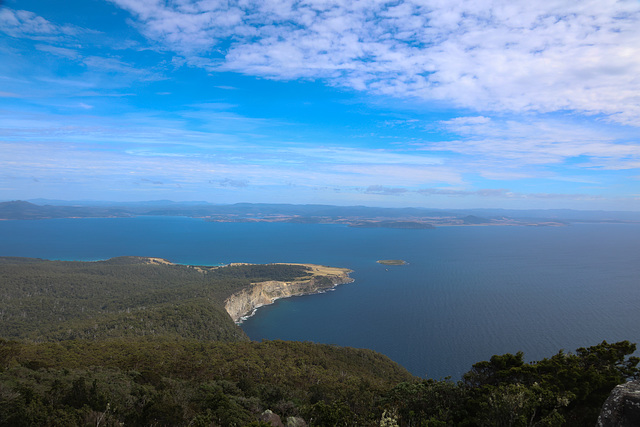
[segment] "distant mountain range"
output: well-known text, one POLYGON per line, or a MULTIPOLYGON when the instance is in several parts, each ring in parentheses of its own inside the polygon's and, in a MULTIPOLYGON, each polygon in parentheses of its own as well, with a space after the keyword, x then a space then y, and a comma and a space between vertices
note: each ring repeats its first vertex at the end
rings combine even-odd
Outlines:
POLYGON ((27 201, 16 201, 0 202, 0 220, 14 220, 68 218, 108 218, 146 215, 161 216, 181 216, 194 217, 216 222, 280 222, 303 223, 335 223, 358 227, 427 228, 443 225, 564 225, 574 222, 640 222, 640 212, 583 211, 560 209, 553 210, 457 209, 452 210, 417 208, 387 208, 360 206, 340 206, 313 204, 298 205, 290 204, 242 203, 221 205, 204 202, 175 202, 166 200, 139 202, 110 202, 98 201, 84 202, 38 199, 27 201))

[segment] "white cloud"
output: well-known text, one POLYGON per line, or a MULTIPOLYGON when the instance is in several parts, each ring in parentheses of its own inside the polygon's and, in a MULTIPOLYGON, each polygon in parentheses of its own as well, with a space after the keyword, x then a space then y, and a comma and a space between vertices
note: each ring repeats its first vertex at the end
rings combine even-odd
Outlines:
POLYGON ((0 8, 0 30, 12 37, 25 37, 39 40, 52 39, 56 39, 64 35, 73 35, 77 33, 79 29, 67 25, 59 26, 29 11, 21 10, 15 10, 8 8, 0 8))
POLYGON ((468 190, 451 189, 429 188, 425 188, 416 191, 417 193, 428 196, 439 195, 462 197, 472 196, 489 197, 512 197, 513 193, 509 190, 505 189, 490 189, 468 190))
MULTIPOLYGON (((109 175, 124 177, 132 170, 145 176, 167 176, 167 182, 183 182, 214 181, 221 187, 243 188, 239 183, 248 182, 251 186, 266 185, 288 185, 291 181, 302 187, 315 188, 319 185, 325 186, 366 188, 375 185, 418 188, 425 185, 458 185, 463 182, 460 173, 445 164, 442 159, 425 152, 402 153, 390 150, 367 148, 349 148, 332 145, 323 146, 299 144, 284 144, 276 137, 268 134, 257 140, 255 134, 271 124, 259 119, 233 115, 222 110, 233 107, 228 104, 210 104, 208 108, 206 118, 219 124, 216 130, 195 131, 187 129, 192 110, 186 110, 171 118, 149 114, 121 115, 112 119, 89 115, 26 114, 0 110, 0 138, 8 143, 2 148, 3 158, 0 162, 0 170, 39 170, 52 172, 59 170, 64 176, 109 175), (238 133, 237 129, 251 129, 251 134, 238 133)), ((76 107, 89 110, 91 105, 78 103, 76 107)))
MULTIPOLYGON (((486 162, 497 161, 508 161, 514 169, 529 165, 545 165, 562 164, 572 159, 576 160, 575 166, 584 168, 627 169, 637 168, 640 161, 640 144, 637 137, 630 137, 622 132, 608 128, 595 128, 588 124, 542 118, 525 117, 517 120, 501 119, 487 120, 475 117, 463 117, 441 122, 444 129, 461 137, 454 140, 425 145, 422 149, 450 151, 482 159, 486 162)), ((500 171, 487 171, 488 176, 500 171)))
POLYGON ((78 50, 48 45, 43 44, 39 44, 35 46, 38 50, 50 53, 59 56, 68 58, 73 59, 77 58, 80 54, 76 51, 78 50))
POLYGON ((618 122, 640 126, 640 2, 633 0, 605 0, 532 2, 503 0, 420 1, 416 0, 395 1, 357 0, 350 2, 333 1, 255 0, 234 1, 180 0, 168 3, 156 1, 111 0, 133 14, 141 31, 154 42, 187 58, 192 64, 218 70, 228 70, 277 79, 322 78, 335 85, 402 97, 416 97, 427 100, 447 100, 455 105, 483 111, 548 111, 571 110, 592 114, 603 114, 618 122))
POLYGON ((56 32, 57 26, 31 12, 22 10, 15 11, 7 8, 0 9, 0 29, 4 32, 12 36, 24 34, 51 34, 56 32))
POLYGON ((219 180, 219 185, 223 187, 244 188, 248 186, 249 185, 248 181, 244 180, 234 180, 227 178, 224 179, 220 181, 219 180))
POLYGON ((587 194, 540 193, 526 193, 516 192, 506 189, 490 189, 468 190, 426 188, 415 192, 427 196, 469 197, 493 198, 500 199, 548 199, 571 200, 595 200, 603 198, 599 195, 587 194))
POLYGON ((364 149, 350 148, 335 146, 313 147, 297 147, 287 147, 279 151, 301 156, 314 158, 323 162, 339 165, 339 164, 380 165, 402 165, 416 167, 426 167, 443 164, 443 160, 435 156, 427 155, 423 153, 415 153, 408 154, 395 152, 384 149, 364 149))
POLYGON ((413 187, 436 183, 441 184, 455 185, 463 183, 460 171, 456 170, 452 167, 422 167, 410 165, 385 165, 357 164, 355 163, 350 165, 337 165, 329 170, 334 172, 336 176, 335 184, 343 186, 346 184, 350 185, 367 186, 381 182, 388 186, 402 186, 413 187))
MULTIPOLYGON (((22 99, 28 99, 37 104, 48 107, 70 104, 63 99, 78 96, 126 96, 130 93, 119 93, 124 89, 130 92, 133 83, 161 80, 165 78, 162 73, 166 67, 162 63, 152 67, 141 66, 136 57, 128 61, 114 54, 111 44, 117 44, 120 49, 131 44, 122 39, 115 43, 106 35, 97 31, 73 25, 50 21, 32 12, 7 8, 0 8, 0 74, 0 78, 10 80, 11 91, 2 93, 11 93, 22 99), (13 39, 23 39, 17 42, 13 39)), ((0 98, 7 97, 0 94, 0 98)))
POLYGON ((367 187, 364 192, 368 194, 391 195, 401 195, 408 192, 407 188, 397 187, 387 187, 379 185, 372 185, 367 187))
POLYGON ((92 74, 96 78, 105 76, 109 76, 109 83, 115 86, 125 86, 133 80, 152 81, 162 80, 166 78, 156 71, 143 68, 139 68, 132 64, 115 57, 97 56, 94 55, 83 58, 82 62, 92 74), (113 76, 117 76, 116 80, 113 76))

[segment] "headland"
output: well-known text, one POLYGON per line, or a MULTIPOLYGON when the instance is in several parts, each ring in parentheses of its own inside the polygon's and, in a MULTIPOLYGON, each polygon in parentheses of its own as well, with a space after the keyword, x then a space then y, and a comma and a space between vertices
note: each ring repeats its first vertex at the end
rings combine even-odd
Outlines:
POLYGON ((252 283, 251 286, 242 289, 229 296, 225 302, 225 309, 234 322, 238 324, 253 314, 259 307, 271 304, 278 299, 323 292, 333 288, 338 285, 353 282, 349 274, 352 270, 311 264, 283 264, 288 265, 301 266, 307 268, 308 275, 291 281, 281 281, 271 280, 252 283))

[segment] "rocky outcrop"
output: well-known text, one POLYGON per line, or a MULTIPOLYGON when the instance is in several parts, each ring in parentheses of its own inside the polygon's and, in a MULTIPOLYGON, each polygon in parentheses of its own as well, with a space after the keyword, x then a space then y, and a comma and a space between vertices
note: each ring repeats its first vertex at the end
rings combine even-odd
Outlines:
POLYGON ((317 293, 330 289, 340 284, 349 283, 353 281, 349 276, 350 270, 346 269, 305 264, 310 270, 309 276, 298 280, 288 282, 276 281, 270 281, 254 283, 249 287, 233 294, 225 302, 225 308, 234 322, 239 323, 247 316, 252 314, 259 307, 273 303, 277 299, 301 295, 317 293))
POLYGON ((271 410, 267 409, 262 413, 259 420, 270 425, 274 427, 284 427, 284 425, 281 420, 280 416, 272 412, 271 410))
POLYGON ((640 426, 640 381, 636 380, 616 386, 604 404, 597 422, 597 427, 629 427, 640 426))

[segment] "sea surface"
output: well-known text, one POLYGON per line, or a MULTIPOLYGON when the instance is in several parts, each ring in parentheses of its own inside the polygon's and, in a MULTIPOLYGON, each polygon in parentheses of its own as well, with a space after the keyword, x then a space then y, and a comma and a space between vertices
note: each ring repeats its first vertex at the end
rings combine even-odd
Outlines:
POLYGON ((20 256, 62 260, 99 260, 122 255, 159 256, 183 264, 212 265, 233 262, 269 263, 274 262, 316 263, 352 269, 355 281, 325 293, 279 300, 275 304, 260 308, 256 314, 241 325, 252 340, 277 339, 309 341, 372 349, 387 355, 418 376, 439 379, 449 376, 456 380, 476 362, 489 359, 492 355, 523 350, 528 361, 550 356, 562 349, 569 351, 607 341, 629 340, 640 344, 640 224, 579 224, 563 227, 442 227, 431 230, 419 230, 350 228, 342 225, 258 223, 216 223, 184 217, 140 217, 109 219, 66 219, 31 221, 0 221, 0 256, 20 256), (386 266, 375 263, 381 259, 404 259, 408 266, 386 266))

